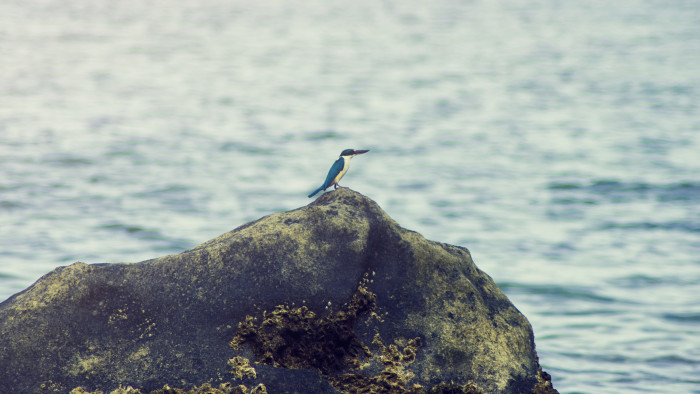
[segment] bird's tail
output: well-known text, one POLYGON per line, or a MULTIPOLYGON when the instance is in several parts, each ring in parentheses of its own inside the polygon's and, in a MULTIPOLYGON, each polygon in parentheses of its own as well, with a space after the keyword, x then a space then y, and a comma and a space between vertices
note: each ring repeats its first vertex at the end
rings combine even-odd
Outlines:
POLYGON ((322 190, 323 190, 323 186, 321 186, 314 191, 308 195, 309 198, 313 197, 315 195, 322 190))

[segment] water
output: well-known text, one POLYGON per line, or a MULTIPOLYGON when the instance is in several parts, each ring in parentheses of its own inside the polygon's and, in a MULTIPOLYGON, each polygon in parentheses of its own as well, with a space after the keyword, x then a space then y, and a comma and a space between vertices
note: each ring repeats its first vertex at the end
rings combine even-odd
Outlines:
POLYGON ((700 392, 700 40, 700 5, 695 1, 432 1, 157 1, 4 0, 0 12, 0 300, 9 297, 55 267, 72 263, 135 262, 184 250, 261 216, 302 206, 343 148, 366 148, 372 151, 356 159, 342 183, 376 200, 395 220, 429 238, 468 247, 478 265, 491 275, 533 325, 542 366, 552 374, 555 386, 563 393, 700 392))

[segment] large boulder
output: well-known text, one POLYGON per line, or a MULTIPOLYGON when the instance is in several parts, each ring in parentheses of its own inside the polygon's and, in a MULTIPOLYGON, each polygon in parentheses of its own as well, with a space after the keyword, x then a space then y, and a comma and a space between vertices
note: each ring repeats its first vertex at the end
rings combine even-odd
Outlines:
POLYGON ((76 264, 55 269, 28 288, 0 304, 0 392, 70 391, 76 388, 108 391, 129 385, 146 392, 169 387, 190 388, 208 383, 216 387, 223 382, 268 388, 268 392, 318 393, 344 391, 441 392, 530 392, 537 384, 550 386, 539 369, 531 325, 488 276, 474 264, 467 249, 426 240, 420 234, 401 228, 372 200, 345 187, 322 196, 304 208, 263 217, 187 251, 134 264, 76 264))

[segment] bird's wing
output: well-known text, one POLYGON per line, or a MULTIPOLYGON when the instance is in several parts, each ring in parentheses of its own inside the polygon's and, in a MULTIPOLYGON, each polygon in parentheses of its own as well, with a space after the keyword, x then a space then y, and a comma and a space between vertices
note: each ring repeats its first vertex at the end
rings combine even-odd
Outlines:
POLYGON ((326 179, 324 183, 323 184, 323 188, 324 190, 329 187, 330 187, 333 181, 337 175, 341 172, 344 167, 344 160, 341 158, 337 159, 332 166, 329 171, 326 179))

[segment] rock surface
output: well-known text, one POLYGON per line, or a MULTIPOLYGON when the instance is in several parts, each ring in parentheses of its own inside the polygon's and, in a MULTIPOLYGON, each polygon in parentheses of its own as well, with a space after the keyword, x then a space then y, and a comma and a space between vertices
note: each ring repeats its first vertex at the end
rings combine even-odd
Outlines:
POLYGON ((78 386, 87 391, 108 391, 129 385, 147 392, 169 387, 190 388, 208 383, 217 388, 222 381, 253 388, 263 383, 268 392, 325 393, 360 390, 404 392, 531 392, 546 373, 539 372, 532 327, 486 274, 475 266, 467 249, 426 240, 417 233, 401 228, 372 200, 345 187, 323 195, 304 208, 263 217, 182 253, 133 264, 76 264, 55 269, 27 289, 0 304, 0 392, 69 392, 78 386))

